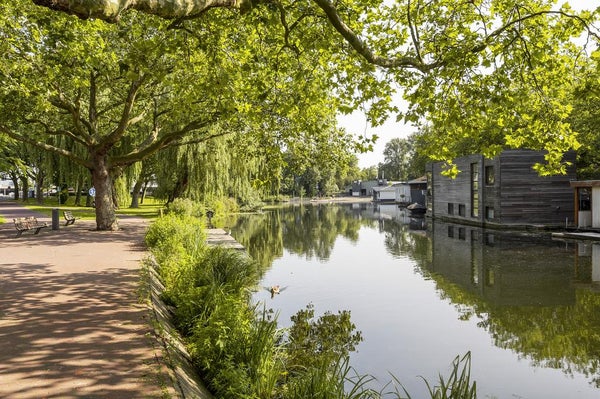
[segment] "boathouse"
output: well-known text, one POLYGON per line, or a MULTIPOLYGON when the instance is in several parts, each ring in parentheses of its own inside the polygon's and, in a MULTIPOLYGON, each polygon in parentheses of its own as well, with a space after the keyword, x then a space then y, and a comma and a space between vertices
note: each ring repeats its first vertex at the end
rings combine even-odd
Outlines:
POLYGON ((373 188, 373 201, 378 202, 387 202, 403 204, 407 204, 411 202, 410 196, 411 194, 410 186, 406 183, 395 183, 389 186, 381 186, 373 188))
POLYGON ((480 154, 462 157, 453 160, 461 172, 456 178, 445 177, 442 173, 444 164, 440 162, 432 163, 427 165, 428 214, 435 218, 445 219, 467 224, 495 226, 508 225, 558 225, 563 226, 567 223, 573 223, 574 204, 570 181, 576 179, 575 160, 575 152, 566 153, 564 160, 570 162, 566 175, 548 176, 540 176, 533 168, 534 164, 544 162, 544 152, 529 150, 505 150, 492 160, 480 154))
POLYGON ((377 179, 375 180, 369 180, 365 181, 359 180, 353 182, 350 187, 348 194, 354 197, 373 196, 373 189, 376 187, 386 187, 388 184, 387 180, 383 179, 377 179))

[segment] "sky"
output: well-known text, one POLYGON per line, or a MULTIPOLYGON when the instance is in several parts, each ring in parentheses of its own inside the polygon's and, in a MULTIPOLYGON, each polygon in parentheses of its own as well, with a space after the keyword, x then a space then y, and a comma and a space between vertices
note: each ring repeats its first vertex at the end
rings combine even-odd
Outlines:
MULTIPOLYGON (((346 115, 338 117, 339 125, 356 136, 361 135, 366 135, 371 136, 375 133, 380 137, 374 145, 374 151, 362 154, 358 154, 359 164, 359 168, 365 168, 376 165, 383 161, 383 151, 387 142, 394 138, 404 138, 417 130, 411 125, 400 122, 396 122, 396 115, 391 115, 383 125, 376 127, 372 127, 367 123, 365 115, 358 111, 350 115, 346 115)), ((574 10, 592 9, 600 7, 600 0, 571 0, 567 1, 574 10)), ((395 102, 401 108, 401 96, 397 94, 395 102)), ((560 5, 566 2, 558 0, 556 4, 560 5)))

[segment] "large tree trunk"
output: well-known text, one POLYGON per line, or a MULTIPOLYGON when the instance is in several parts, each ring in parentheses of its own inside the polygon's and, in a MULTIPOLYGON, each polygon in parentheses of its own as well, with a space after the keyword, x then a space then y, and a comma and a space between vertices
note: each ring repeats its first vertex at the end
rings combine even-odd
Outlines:
POLYGON ((94 154, 92 157, 94 166, 91 171, 92 175, 92 182, 96 192, 95 201, 96 216, 97 230, 118 230, 118 224, 113 204, 112 183, 111 175, 108 168, 106 156, 102 154, 94 154))
POLYGON ((172 191, 169 196, 167 203, 168 204, 172 203, 176 198, 182 197, 189 184, 189 175, 187 171, 184 171, 182 175, 178 179, 172 191))
POLYGON ((81 194, 82 188, 84 184, 84 176, 81 174, 79 174, 76 187, 75 206, 81 206, 81 194))
POLYGON ((139 204, 140 204, 139 200, 140 194, 139 194, 142 188, 143 184, 143 180, 139 177, 133 188, 132 197, 130 208, 139 208, 139 204))
POLYGON ((35 177, 36 183, 36 191, 35 193, 36 201, 38 205, 42 205, 44 201, 43 196, 43 188, 45 177, 44 173, 40 171, 39 170, 35 177))
POLYGON ((24 202, 26 202, 29 196, 29 180, 27 176, 25 175, 23 176, 21 176, 22 187, 22 191, 23 195, 22 200, 24 202))
POLYGON ((19 200, 20 196, 20 192, 19 187, 20 189, 19 178, 15 174, 11 173, 10 172, 10 177, 13 183, 14 189, 14 198, 15 200, 19 200))

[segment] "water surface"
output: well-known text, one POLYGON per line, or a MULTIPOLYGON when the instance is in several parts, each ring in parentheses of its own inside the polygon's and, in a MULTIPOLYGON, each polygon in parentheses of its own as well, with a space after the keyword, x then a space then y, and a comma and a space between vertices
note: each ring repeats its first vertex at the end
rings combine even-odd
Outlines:
POLYGON ((354 322, 365 338, 351 358, 352 365, 359 373, 374 375, 378 390, 392 380, 390 373, 397 377, 414 398, 425 397, 427 392, 421 376, 434 383, 439 372, 448 376, 451 362, 457 356, 472 352, 472 375, 477 382, 479 398, 600 398, 600 295, 592 278, 592 257, 600 253, 593 245, 574 242, 554 241, 545 236, 484 230, 465 226, 437 223, 425 227, 424 219, 412 219, 395 205, 381 206, 363 203, 348 205, 322 205, 290 207, 240 218, 231 232, 266 269, 261 286, 282 286, 281 294, 273 296, 265 289, 257 293, 255 299, 278 311, 280 326, 290 325, 290 316, 312 302, 318 315, 327 311, 350 310, 354 322))

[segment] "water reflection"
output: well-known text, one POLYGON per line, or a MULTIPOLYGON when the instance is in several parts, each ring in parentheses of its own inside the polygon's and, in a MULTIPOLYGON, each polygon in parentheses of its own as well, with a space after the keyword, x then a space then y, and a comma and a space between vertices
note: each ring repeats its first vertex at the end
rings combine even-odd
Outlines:
MULTIPOLYGON (((278 258, 275 274, 281 285, 292 288, 276 298, 278 306, 300 309, 323 292, 307 288, 320 279, 334 278, 341 281, 340 286, 321 299, 341 309, 351 305, 353 319, 367 338, 385 336, 364 344, 357 358, 361 364, 369 364, 370 371, 385 379, 386 370, 398 372, 398 360, 385 361, 366 358, 392 352, 404 353, 413 349, 401 346, 427 340, 425 329, 443 332, 444 345, 450 348, 462 348, 466 336, 470 343, 466 349, 474 352, 474 367, 496 367, 505 377, 493 377, 488 370, 474 370, 482 395, 536 397, 559 397, 576 389, 578 397, 596 397, 600 384, 600 297, 596 281, 600 280, 600 244, 550 240, 548 236, 484 230, 478 228, 437 222, 427 226, 425 219, 415 219, 398 207, 363 203, 342 206, 328 205, 300 206, 280 209, 260 215, 248 215, 239 219, 231 233, 267 268, 278 258), (455 322, 445 322, 445 310, 431 310, 433 305, 423 303, 428 300, 431 283, 439 303, 449 303, 455 322), (378 281, 386 292, 368 291, 364 288, 352 289, 352 281, 378 281), (560 381, 543 371, 554 368, 571 377, 560 381), (422 279, 420 283, 405 272, 402 265, 412 265, 410 272, 422 279), (372 309, 381 309, 382 320, 377 320, 372 309), (310 261, 328 265, 325 269, 309 265, 310 261), (488 343, 473 329, 486 333, 488 343), (373 238, 383 244, 381 251, 374 244, 373 238), (371 369, 378 366, 386 367, 381 373, 371 369), (458 319, 460 332, 452 333, 458 319), (365 311, 360 310, 366 300, 369 304, 365 311), (406 330, 406 323, 418 331, 406 330), (432 320, 421 321, 428 313, 432 320), (507 378, 515 386, 506 387, 507 378), (352 257, 353 268, 347 257, 352 257)), ((451 349, 456 352, 446 358, 437 370, 399 369, 404 383, 405 376, 435 374, 463 349, 451 349)), ((436 356, 425 347, 433 345, 430 337, 410 358, 417 367, 426 367, 427 360, 414 358, 436 356)))

